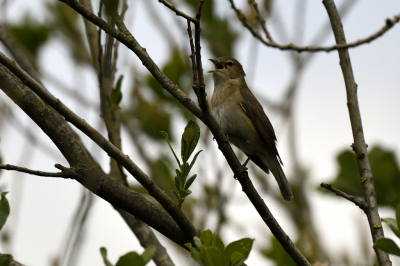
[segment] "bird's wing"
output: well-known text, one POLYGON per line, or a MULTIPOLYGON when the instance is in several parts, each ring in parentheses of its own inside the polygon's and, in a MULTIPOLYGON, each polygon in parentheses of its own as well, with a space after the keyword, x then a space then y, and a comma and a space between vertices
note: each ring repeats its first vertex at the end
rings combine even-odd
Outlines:
POLYGON ((247 87, 245 87, 240 89, 240 93, 243 98, 242 102, 240 104, 241 107, 253 124, 265 141, 270 150, 276 155, 280 163, 283 165, 280 157, 276 147, 276 143, 277 139, 272 125, 269 119, 265 113, 261 105, 252 93, 247 87))

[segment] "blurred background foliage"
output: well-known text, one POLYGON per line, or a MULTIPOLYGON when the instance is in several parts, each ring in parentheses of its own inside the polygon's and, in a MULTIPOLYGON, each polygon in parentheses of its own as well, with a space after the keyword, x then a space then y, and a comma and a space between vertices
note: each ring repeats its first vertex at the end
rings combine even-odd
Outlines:
MULTIPOLYGON (((161 131, 167 132, 177 147, 180 139, 173 131, 182 132, 181 128, 175 128, 181 122, 196 118, 184 108, 149 74, 141 75, 131 65, 119 65, 119 69, 130 69, 129 82, 124 81, 124 96, 120 110, 122 126, 148 169, 148 173, 159 186, 173 197, 171 191, 174 187, 174 161, 168 152, 161 131), (143 143, 150 143, 151 153, 143 143)), ((62 40, 76 65, 84 65, 96 72, 93 61, 99 59, 91 57, 86 34, 81 17, 69 7, 54 0, 47 7, 47 18, 42 23, 31 14, 26 14, 22 20, 13 24, 4 24, 6 31, 23 50, 34 67, 41 74, 41 68, 38 59, 40 50, 52 39, 62 40)), ((222 177, 222 173, 226 173, 226 166, 210 165, 217 168, 216 182, 212 184, 196 180, 192 190, 199 190, 184 201, 183 210, 201 231, 211 227, 212 232, 221 231, 224 226, 230 226, 230 218, 226 214, 226 203, 229 199, 229 194, 218 185, 222 177), (208 215, 196 215, 196 213, 208 214, 213 213, 216 218, 210 223, 208 215)), ((294 219, 294 227, 298 236, 296 243, 311 262, 332 260, 319 242, 319 238, 315 231, 308 204, 309 196, 304 191, 303 182, 292 182, 296 203, 291 206, 280 204, 294 219)), ((202 16, 202 45, 213 58, 226 55, 234 55, 234 47, 238 42, 243 31, 238 31, 232 27, 231 17, 217 16, 215 10, 216 1, 205 1, 202 16)), ((379 205, 395 208, 400 200, 400 171, 393 151, 377 146, 369 148, 369 157, 372 168, 379 205)), ((192 89, 191 64, 188 51, 189 42, 182 47, 174 45, 163 47, 168 58, 160 67, 170 80, 195 100, 192 89)), ((355 155, 351 150, 345 150, 337 155, 338 173, 331 185, 345 192, 359 197, 363 197, 355 155)), ((269 244, 259 250, 261 254, 279 266, 290 266, 295 264, 271 234, 263 234, 262 236, 269 239, 269 244)), ((177 6, 184 6, 189 8, 191 14, 196 14, 199 2, 196 0, 171 1, 177 6)), ((272 0, 259 1, 259 6, 266 21, 271 12, 272 0)), ((282 108, 274 108, 283 120, 289 120, 287 103, 292 104, 293 100, 280 103, 282 108)), ((243 11, 252 25, 258 27, 253 9, 249 5, 243 11)), ((205 131, 199 145, 201 149, 212 143, 212 138, 207 130, 203 127, 205 131)), ((305 166, 298 165, 298 174, 304 182, 309 178, 305 166)), ((264 176, 258 175, 263 189, 273 195, 264 176)), ((135 190, 147 196, 147 192, 135 183, 129 185, 135 190)), ((201 179, 205 171, 200 168, 197 173, 201 179)), ((326 190, 318 189, 330 196, 336 196, 326 190)), ((287 91, 288 95, 295 85, 291 84, 287 91)), ((201 166, 204 159, 200 157, 197 164, 201 166)), ((295 67, 301 68, 297 61, 293 60, 295 67)), ((346 266, 352 262, 341 261, 346 266)), ((270 107, 265 100, 262 105, 270 107)), ((187 31, 182 25, 181 31, 187 31)), ((371 257, 365 260, 371 263, 371 257)), ((45 75, 39 75, 45 80, 45 75)), ((7 157, 4 151, 2 157, 7 157)), ((6 115, 5 110, 1 115, 6 115)), ((2 108, 5 103, 1 102, 2 108)))
MULTIPOLYGON (((387 206, 395 209, 400 201, 400 170, 394 152, 379 146, 374 146, 369 149, 368 156, 371 166, 372 172, 374 179, 375 190, 377 195, 378 204, 382 206, 387 206)), ((339 170, 337 175, 332 183, 333 186, 349 194, 362 198, 364 196, 360 180, 356 158, 354 152, 346 150, 339 153, 337 157, 337 162, 339 170)), ((331 195, 333 195, 325 190, 320 190, 331 195)))

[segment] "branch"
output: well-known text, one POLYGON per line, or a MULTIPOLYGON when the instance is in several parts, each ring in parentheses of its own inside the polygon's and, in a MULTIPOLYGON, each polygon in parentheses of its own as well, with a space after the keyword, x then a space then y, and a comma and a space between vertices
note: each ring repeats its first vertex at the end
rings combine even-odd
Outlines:
MULTIPOLYGON (((254 206, 265 223, 270 229, 272 233, 280 243, 285 250, 296 263, 298 265, 312 266, 297 248, 288 235, 283 230, 272 214, 262 198, 254 187, 245 168, 241 165, 233 151, 222 130, 211 113, 206 97, 203 73, 201 62, 201 53, 200 38, 201 28, 200 26, 201 10, 204 0, 201 0, 199 6, 196 18, 198 21, 195 25, 195 61, 192 57, 192 68, 196 69, 193 74, 194 84, 193 88, 194 88, 198 98, 199 104, 202 109, 204 114, 204 118, 203 122, 208 126, 218 143, 220 149, 224 155, 235 175, 241 185, 243 190, 254 206)), ((188 21, 188 33, 192 54, 193 52, 191 29, 188 21)))
MULTIPOLYGON (((145 50, 136 40, 126 28, 121 19, 117 17, 116 23, 119 30, 114 29, 100 18, 91 13, 76 1, 70 0, 60 0, 68 5, 86 18, 123 43, 136 54, 142 63, 162 86, 166 90, 191 112, 202 121, 206 124, 215 137, 219 147, 225 157, 235 176, 241 184, 244 191, 254 205, 266 224, 268 225, 275 236, 281 243, 298 265, 310 265, 276 221, 252 184, 249 178, 245 167, 242 166, 235 154, 220 126, 212 115, 209 115, 209 111, 202 111, 194 102, 166 77, 150 57, 145 50)), ((202 14, 198 12, 199 17, 202 14)), ((200 63, 196 61, 197 66, 200 63)), ((201 57, 199 60, 201 65, 201 57)))
POLYGON ((65 179, 65 175, 61 172, 52 173, 50 172, 46 172, 28 169, 28 168, 21 167, 8 164, 4 165, 5 164, 0 164, 0 169, 18 171, 18 172, 27 173, 33 175, 47 177, 64 177, 65 179))
POLYGON ((237 8, 232 0, 228 0, 231 4, 232 9, 235 11, 238 18, 242 23, 244 27, 248 29, 253 36, 254 37, 267 46, 275 48, 282 50, 294 50, 298 52, 317 52, 321 51, 330 52, 336 50, 340 50, 349 48, 353 48, 372 41, 380 37, 396 24, 400 21, 400 14, 397 15, 390 19, 390 18, 386 19, 385 24, 382 28, 375 33, 370 36, 351 43, 346 43, 329 46, 298 46, 294 44, 281 45, 272 41, 267 41, 255 30, 252 27, 248 22, 246 18, 243 14, 241 10, 237 8))
POLYGON ((253 8, 255 12, 256 16, 256 18, 261 26, 266 36, 269 40, 270 42, 274 43, 273 39, 268 30, 266 27, 266 23, 262 16, 260 11, 258 7, 258 5, 255 0, 248 0, 249 3, 253 8))
MULTIPOLYGON (((367 146, 365 141, 360 112, 357 94, 357 85, 355 81, 348 49, 338 49, 340 64, 344 78, 347 96, 347 102, 352 130, 353 134, 354 144, 353 148, 356 153, 360 176, 362 181, 366 206, 365 211, 369 224, 372 236, 374 242, 379 239, 384 237, 384 234, 379 214, 376 196, 371 168, 367 154, 367 146)), ((323 3, 327 11, 335 38, 337 44, 346 44, 345 36, 340 17, 333 0, 323 0, 323 3)), ((378 259, 379 265, 392 265, 392 264, 387 253, 379 249, 375 248, 374 249, 378 259)))
POLYGON ((38 96, 22 83, 6 68, 0 63, 0 88, 45 132, 65 157, 71 166, 71 169, 57 165, 58 168, 62 170, 66 178, 73 178, 95 194, 112 204, 130 213, 148 224, 167 237, 181 246, 190 241, 193 237, 186 237, 186 231, 185 234, 167 212, 151 202, 141 195, 106 176, 99 166, 89 154, 83 146, 69 130, 67 122, 55 114, 38 96))
MULTIPOLYGON (((99 71, 98 58, 99 51, 99 48, 97 44, 98 37, 98 33, 96 29, 95 25, 94 25, 86 20, 83 20, 85 25, 86 35, 89 46, 91 56, 92 64, 98 74, 99 71)), ((84 5, 89 11, 93 12, 91 0, 81 0, 82 5, 84 5)))
POLYGON ((59 112, 65 119, 73 124, 95 142, 113 158, 119 162, 127 169, 129 173, 137 179, 140 184, 146 188, 150 195, 154 197, 166 210, 187 235, 192 239, 193 237, 198 235, 197 231, 188 219, 167 194, 162 190, 126 155, 125 155, 84 120, 78 116, 67 107, 58 99, 56 98, 26 73, 13 61, 0 52, 0 63, 3 64, 49 105, 59 112))
MULTIPOLYGON (((202 66, 201 53, 200 32, 201 34, 200 20, 202 12, 202 7, 204 3, 204 0, 200 0, 199 6, 196 15, 197 23, 196 21, 195 26, 194 47, 195 45, 194 56, 195 60, 192 59, 192 64, 195 64, 195 75, 194 79, 196 78, 197 83, 194 83, 193 88, 197 96, 199 105, 205 115, 209 117, 210 115, 210 109, 206 97, 204 78, 202 66)), ((189 34, 189 38, 191 37, 189 34)), ((192 42, 191 45, 192 47, 192 42)))
MULTIPOLYGON (((121 114, 120 110, 112 110, 108 100, 112 91, 115 75, 117 61, 119 40, 115 40, 114 45, 111 44, 115 39, 107 35, 105 47, 106 51, 102 59, 99 55, 99 62, 100 68, 98 72, 100 89, 102 115, 107 129, 109 141, 119 149, 122 150, 121 139, 121 114), (107 70, 111 68, 111 72, 107 70), (112 48, 114 51, 112 54, 112 48)), ((114 206, 139 241, 141 245, 145 249, 151 245, 156 246, 156 251, 154 256, 152 259, 157 266, 175 266, 166 250, 161 244, 154 233, 149 227, 149 226, 129 213, 115 206, 114 206)), ((126 176, 123 171, 122 166, 115 160, 111 158, 110 163, 110 177, 119 182, 122 182, 125 186, 129 187, 126 176)), ((123 18, 128 7, 127 4, 127 0, 123 0, 123 4, 120 17, 123 18)), ((102 51, 101 46, 100 37, 98 43, 100 52, 102 51)), ((88 24, 94 25, 85 19, 88 24)))
POLYGON ((366 203, 363 201, 358 199, 358 198, 348 194, 334 187, 330 184, 327 184, 323 182, 323 183, 320 184, 320 186, 334 193, 338 196, 340 196, 352 202, 361 209, 365 212, 367 207, 366 203))
POLYGON ((193 38, 190 21, 187 21, 188 28, 187 30, 189 38, 190 47, 191 51, 190 57, 192 64, 192 70, 193 80, 193 84, 198 84, 198 79, 196 67, 196 63, 195 50, 194 45, 193 38))
POLYGON ((174 11, 177 16, 180 16, 194 23, 196 23, 198 22, 197 18, 194 18, 177 9, 176 8, 176 7, 167 1, 165 0, 158 0, 159 2, 163 4, 167 7, 173 11, 174 11))

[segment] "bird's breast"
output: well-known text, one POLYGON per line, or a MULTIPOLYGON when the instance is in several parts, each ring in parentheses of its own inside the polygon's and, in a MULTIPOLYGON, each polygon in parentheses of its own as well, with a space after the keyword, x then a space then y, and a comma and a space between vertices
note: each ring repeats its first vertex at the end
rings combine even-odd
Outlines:
POLYGON ((241 107, 239 102, 229 97, 224 102, 217 98, 217 100, 213 95, 211 103, 212 105, 212 112, 217 121, 220 125, 224 132, 229 137, 229 141, 244 152, 248 154, 260 154, 265 148, 265 143, 251 121, 241 107))

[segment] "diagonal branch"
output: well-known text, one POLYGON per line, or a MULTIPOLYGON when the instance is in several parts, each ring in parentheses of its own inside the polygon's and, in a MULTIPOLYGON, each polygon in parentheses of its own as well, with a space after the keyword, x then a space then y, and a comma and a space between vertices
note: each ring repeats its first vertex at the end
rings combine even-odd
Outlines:
POLYGON ((386 19, 385 24, 382 28, 375 33, 367 37, 351 43, 338 44, 330 46, 300 46, 293 44, 282 45, 272 41, 268 41, 263 38, 248 22, 246 18, 240 9, 238 9, 234 3, 234 0, 228 0, 230 3, 232 8, 235 12, 238 18, 242 23, 244 27, 248 29, 251 34, 257 39, 264 44, 269 47, 276 48, 282 50, 293 50, 299 52, 318 52, 322 51, 329 52, 342 49, 353 48, 372 41, 380 37, 400 21, 400 13, 391 18, 386 19))
POLYGON ((256 18, 261 26, 266 36, 270 42, 274 43, 274 42, 271 35, 270 34, 266 26, 266 23, 261 14, 260 10, 259 10, 257 2, 254 0, 248 0, 249 3, 253 8, 255 12, 256 16, 256 18))
MULTIPOLYGON (((344 79, 346 88, 347 99, 347 103, 353 135, 354 143, 353 148, 356 154, 360 177, 362 181, 366 206, 365 211, 369 224, 372 237, 374 242, 379 239, 384 237, 384 234, 378 210, 377 200, 376 196, 371 168, 367 154, 367 145, 365 141, 357 93, 357 88, 349 54, 348 49, 338 49, 340 64, 344 79)), ((334 0, 323 0, 323 3, 327 11, 335 38, 337 44, 346 44, 346 40, 340 16, 333 1, 334 0)), ((387 253, 379 249, 374 248, 380 266, 386 265, 388 266, 392 264, 387 253)))
MULTIPOLYGON (((220 149, 225 157, 235 176, 241 184, 244 191, 254 205, 266 224, 268 225, 275 236, 298 265, 310 265, 309 263, 282 229, 274 218, 263 200, 255 189, 250 180, 247 173, 246 168, 242 166, 235 154, 220 126, 210 112, 202 110, 185 94, 174 84, 170 81, 149 56, 146 51, 136 40, 126 28, 122 20, 117 16, 116 23, 119 29, 117 31, 100 18, 91 13, 76 1, 70 0, 60 0, 68 5, 86 18, 123 43, 136 54, 142 63, 162 86, 166 90, 191 112, 207 125, 217 142, 220 149)), ((197 15, 200 19, 201 13, 201 3, 197 15)), ((197 69, 201 69, 201 63, 196 62, 197 69)), ((198 51, 200 51, 200 43, 198 43, 198 51)), ((209 110, 208 103, 205 107, 209 110)), ((198 33, 198 37, 200 33, 200 26, 198 33)), ((201 57, 198 58, 201 62, 201 57)))
MULTIPOLYGON (((4 91, 10 99, 14 101, 50 138, 64 156, 72 168, 68 168, 56 165, 58 169, 62 170, 66 178, 73 178, 95 194, 112 204, 117 206, 142 220, 173 241, 182 246, 190 240, 168 213, 139 194, 106 176, 99 166, 90 155, 81 143, 70 130, 66 121, 56 114, 29 88, 25 85, 8 70, 4 65, 0 63, 0 89, 4 91)), ((27 83, 32 82, 25 79, 23 79, 27 83)))
POLYGON ((192 33, 191 32, 190 23, 188 20, 188 32, 190 45, 192 54, 195 52, 195 57, 192 56, 193 79, 194 83, 193 87, 198 98, 199 104, 204 114, 204 119, 203 121, 210 129, 218 143, 220 149, 225 156, 237 179, 240 183, 243 191, 248 197, 251 202, 254 206, 265 223, 270 229, 272 233, 281 244, 285 250, 298 265, 310 266, 310 264, 301 252, 297 248, 288 235, 284 231, 276 220, 252 183, 244 166, 241 165, 235 154, 230 158, 232 149, 227 139, 219 125, 218 125, 213 128, 216 119, 212 116, 206 97, 203 71, 201 63, 201 54, 200 37, 201 29, 200 25, 201 11, 204 0, 200 0, 199 7, 196 16, 198 21, 195 25, 195 49, 193 49, 192 33))
POLYGON ((78 128, 96 143, 113 158, 122 164, 127 171, 138 180, 141 185, 146 188, 150 195, 154 197, 174 219, 177 223, 189 236, 193 237, 199 234, 193 225, 184 214, 166 193, 153 182, 128 156, 123 153, 84 120, 78 116, 73 112, 58 99, 56 98, 41 85, 37 82, 24 71, 13 61, 0 52, 0 63, 4 64, 8 69, 12 72, 25 84, 48 104, 60 113, 68 121, 78 128))

